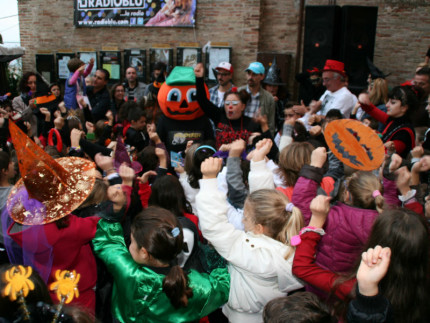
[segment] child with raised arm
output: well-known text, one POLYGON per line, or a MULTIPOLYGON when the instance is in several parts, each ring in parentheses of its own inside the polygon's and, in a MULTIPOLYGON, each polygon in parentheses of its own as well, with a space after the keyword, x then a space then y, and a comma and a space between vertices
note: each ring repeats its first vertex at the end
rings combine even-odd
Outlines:
MULTIPOLYGON (((324 225, 328 219, 330 208, 329 197, 319 195, 312 200, 310 207, 312 215, 309 225, 302 229, 300 235, 300 242, 297 247, 293 264, 293 273, 302 280, 324 291, 332 294, 342 301, 345 309, 351 299, 357 298, 351 305, 356 308, 348 316, 348 322, 390 322, 384 303, 380 307, 381 311, 372 317, 372 310, 365 313, 359 313, 363 308, 363 299, 367 297, 366 305, 378 306, 380 299, 369 299, 375 296, 385 297, 391 305, 396 322, 427 322, 429 315, 428 301, 429 297, 427 272, 428 266, 429 234, 427 225, 421 216, 405 208, 385 210, 375 220, 366 243, 363 247, 362 261, 359 268, 355 267, 346 275, 341 275, 322 268, 315 263, 315 252, 321 237, 325 235, 324 225)), ((336 311, 339 318, 344 318, 345 313, 339 307, 336 311)))
POLYGON ((200 190, 196 198, 196 203, 199 216, 199 221, 203 235, 215 248, 219 254, 227 260, 232 284, 228 302, 222 310, 231 322, 261 323, 263 308, 267 302, 276 297, 284 296, 291 291, 301 288, 302 284, 292 275, 291 267, 294 249, 290 244, 290 238, 298 233, 303 224, 302 214, 288 200, 284 194, 275 190, 261 190, 251 193, 245 202, 243 221, 246 232, 237 229, 227 220, 227 203, 225 194, 217 189, 217 175, 221 169, 222 159, 212 157, 205 160, 200 167, 204 178, 200 181, 200 190))
MULTIPOLYGON (((124 241, 121 223, 112 223, 105 220, 100 221, 93 243, 96 255, 101 258, 114 278, 114 282, 112 302, 112 311, 115 317, 121 322, 186 322, 195 321, 209 314, 227 301, 230 284, 230 279, 227 269, 215 269, 210 275, 199 273, 193 270, 186 274, 177 263, 177 256, 183 249, 183 231, 180 222, 170 211, 157 207, 149 207, 135 217, 131 227, 131 242, 128 251, 124 241)), ((134 171, 129 167, 121 166, 120 173, 124 185, 131 186, 134 176, 134 171)))
POLYGON ((66 81, 65 88, 64 101, 66 108, 74 110, 79 107, 78 102, 77 95, 86 95, 86 87, 85 78, 90 74, 94 64, 94 60, 92 57, 86 69, 85 67, 85 63, 78 58, 73 58, 68 61, 67 65, 70 72, 69 76, 66 81))
MULTIPOLYGON (((351 269, 367 238, 375 218, 382 212, 384 205, 384 188, 380 180, 370 172, 358 171, 346 179, 344 192, 341 197, 341 201, 331 206, 326 223, 324 227, 326 234, 318 248, 316 262, 324 268, 337 272, 345 273, 351 269)), ((320 147, 312 152, 310 165, 303 166, 293 192, 292 201, 302 212, 305 224, 309 224, 311 216, 310 206, 312 199, 316 197, 324 172, 323 168, 327 157, 326 148, 320 147)), ((395 195, 395 183, 391 181, 391 186, 394 186, 395 195)))

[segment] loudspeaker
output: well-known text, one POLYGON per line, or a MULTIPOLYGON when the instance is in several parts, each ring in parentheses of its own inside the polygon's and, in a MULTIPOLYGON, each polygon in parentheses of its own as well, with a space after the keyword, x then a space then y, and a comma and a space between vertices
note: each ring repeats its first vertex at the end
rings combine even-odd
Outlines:
POLYGON ((354 88, 365 88, 367 85, 367 78, 369 71, 366 60, 366 57, 373 61, 376 27, 377 21, 378 7, 354 6, 342 6, 342 21, 340 45, 340 60, 345 63, 345 69, 349 77, 349 87, 354 88))
POLYGON ((339 42, 341 19, 341 8, 338 6, 306 6, 306 8, 304 42, 303 61, 303 72, 314 67, 321 69, 324 65, 326 59, 339 59, 339 42))

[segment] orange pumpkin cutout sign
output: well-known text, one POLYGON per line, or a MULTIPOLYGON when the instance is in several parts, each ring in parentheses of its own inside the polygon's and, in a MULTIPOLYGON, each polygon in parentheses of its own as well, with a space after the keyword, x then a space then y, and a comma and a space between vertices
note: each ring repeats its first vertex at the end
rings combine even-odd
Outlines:
MULTIPOLYGON (((158 101, 161 109, 165 116, 171 119, 180 120, 193 120, 204 115, 204 112, 197 101, 194 70, 190 67, 176 66, 161 87, 158 94, 158 101)), ((205 84, 207 97, 209 98, 209 93, 205 84)))
POLYGON ((383 161, 385 154, 385 149, 382 141, 375 131, 356 120, 347 119, 330 121, 325 129, 324 134, 325 139, 330 149, 337 158, 345 164, 355 169, 369 171, 379 168, 383 161))

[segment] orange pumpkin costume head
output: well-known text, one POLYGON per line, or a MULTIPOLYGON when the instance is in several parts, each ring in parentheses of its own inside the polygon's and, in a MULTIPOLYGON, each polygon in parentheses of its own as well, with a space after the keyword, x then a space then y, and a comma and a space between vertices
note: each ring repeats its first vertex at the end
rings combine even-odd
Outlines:
MULTIPOLYGON (((204 115, 203 111, 200 107, 197 101, 195 82, 196 82, 193 68, 178 66, 174 68, 161 87, 158 94, 158 101, 161 109, 165 116, 171 119, 180 120, 192 120, 200 117, 204 115)), ((207 97, 209 98, 209 93, 207 88, 205 85, 207 97)))

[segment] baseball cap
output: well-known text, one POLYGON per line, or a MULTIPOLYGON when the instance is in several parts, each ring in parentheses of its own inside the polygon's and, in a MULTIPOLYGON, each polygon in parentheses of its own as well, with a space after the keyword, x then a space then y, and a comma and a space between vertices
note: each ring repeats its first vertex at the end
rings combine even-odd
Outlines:
POLYGON ((220 62, 216 68, 215 69, 217 70, 222 69, 227 71, 231 73, 233 73, 233 69, 232 65, 228 62, 220 62))
POLYGON ((261 62, 252 62, 245 71, 247 71, 249 70, 256 74, 265 74, 265 69, 261 62))

